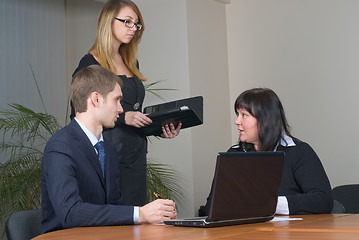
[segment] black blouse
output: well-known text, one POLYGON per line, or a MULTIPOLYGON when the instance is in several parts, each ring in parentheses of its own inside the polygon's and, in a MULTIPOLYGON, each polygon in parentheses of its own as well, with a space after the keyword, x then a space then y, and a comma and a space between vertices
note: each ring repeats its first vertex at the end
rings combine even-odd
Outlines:
MULTIPOLYGON (((121 113, 117 123, 116 121, 116 126, 120 126, 125 124, 124 119, 125 112, 130 111, 142 111, 142 107, 145 95, 145 90, 142 81, 135 75, 132 77, 128 77, 125 75, 119 75, 123 82, 122 93, 123 93, 123 97, 121 101, 121 104, 123 108, 124 112, 122 115, 121 113), (135 104, 138 103, 138 106, 135 104)), ((73 76, 80 70, 85 67, 92 65, 100 65, 100 63, 94 58, 92 54, 88 53, 81 59, 79 64, 75 71, 74 70, 73 76)), ((71 102, 71 116, 70 114, 71 120, 75 115, 75 113, 71 102)))

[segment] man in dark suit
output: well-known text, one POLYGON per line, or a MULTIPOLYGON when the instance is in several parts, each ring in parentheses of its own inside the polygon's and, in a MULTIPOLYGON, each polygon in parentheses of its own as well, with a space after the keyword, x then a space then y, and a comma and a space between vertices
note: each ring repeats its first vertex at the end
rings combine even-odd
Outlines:
POLYGON ((121 87, 122 83, 119 77, 107 70, 97 65, 93 65, 79 71, 74 77, 71 84, 72 101, 76 112, 75 118, 66 126, 52 136, 45 147, 42 163, 41 175, 42 197, 42 210, 43 214, 42 227, 42 233, 61 229, 84 226, 97 226, 161 222, 168 219, 176 218, 175 204, 172 200, 159 199, 143 206, 129 206, 121 205, 121 195, 119 187, 119 164, 115 147, 110 143, 103 140, 102 132, 104 127, 109 128, 114 127, 116 120, 123 111, 120 101, 122 97, 121 87), (99 147, 97 143, 104 143, 104 149, 99 147))

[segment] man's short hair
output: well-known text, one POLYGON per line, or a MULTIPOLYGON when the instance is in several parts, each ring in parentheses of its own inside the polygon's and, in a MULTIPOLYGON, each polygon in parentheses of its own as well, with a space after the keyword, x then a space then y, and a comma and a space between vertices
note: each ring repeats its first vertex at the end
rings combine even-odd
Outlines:
POLYGON ((104 68, 99 65, 91 65, 82 69, 75 74, 72 80, 71 87, 71 96, 72 102, 75 112, 85 112, 87 109, 87 100, 92 92, 97 92, 105 98, 107 94, 114 90, 116 83, 118 83, 122 89, 123 83, 121 78, 110 71, 104 68))

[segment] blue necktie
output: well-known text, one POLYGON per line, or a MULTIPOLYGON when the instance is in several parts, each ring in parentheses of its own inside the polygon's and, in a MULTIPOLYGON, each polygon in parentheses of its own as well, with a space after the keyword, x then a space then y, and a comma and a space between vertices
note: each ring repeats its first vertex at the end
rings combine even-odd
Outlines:
POLYGON ((102 168, 103 176, 105 176, 105 153, 104 142, 102 141, 100 141, 96 143, 94 147, 95 147, 98 153, 99 160, 101 167, 102 168))

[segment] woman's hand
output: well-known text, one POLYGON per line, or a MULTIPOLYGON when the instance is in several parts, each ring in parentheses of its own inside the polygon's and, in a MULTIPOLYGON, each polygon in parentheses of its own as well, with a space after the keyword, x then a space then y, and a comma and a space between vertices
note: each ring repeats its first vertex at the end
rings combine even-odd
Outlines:
POLYGON ((162 126, 162 132, 161 137, 170 139, 175 137, 179 134, 182 123, 180 122, 177 127, 178 128, 175 128, 173 123, 167 124, 164 126, 162 126))
POLYGON ((144 114, 138 111, 127 111, 129 112, 125 112, 125 124, 139 128, 143 127, 152 123, 152 120, 146 116, 148 115, 146 114, 144 114))

